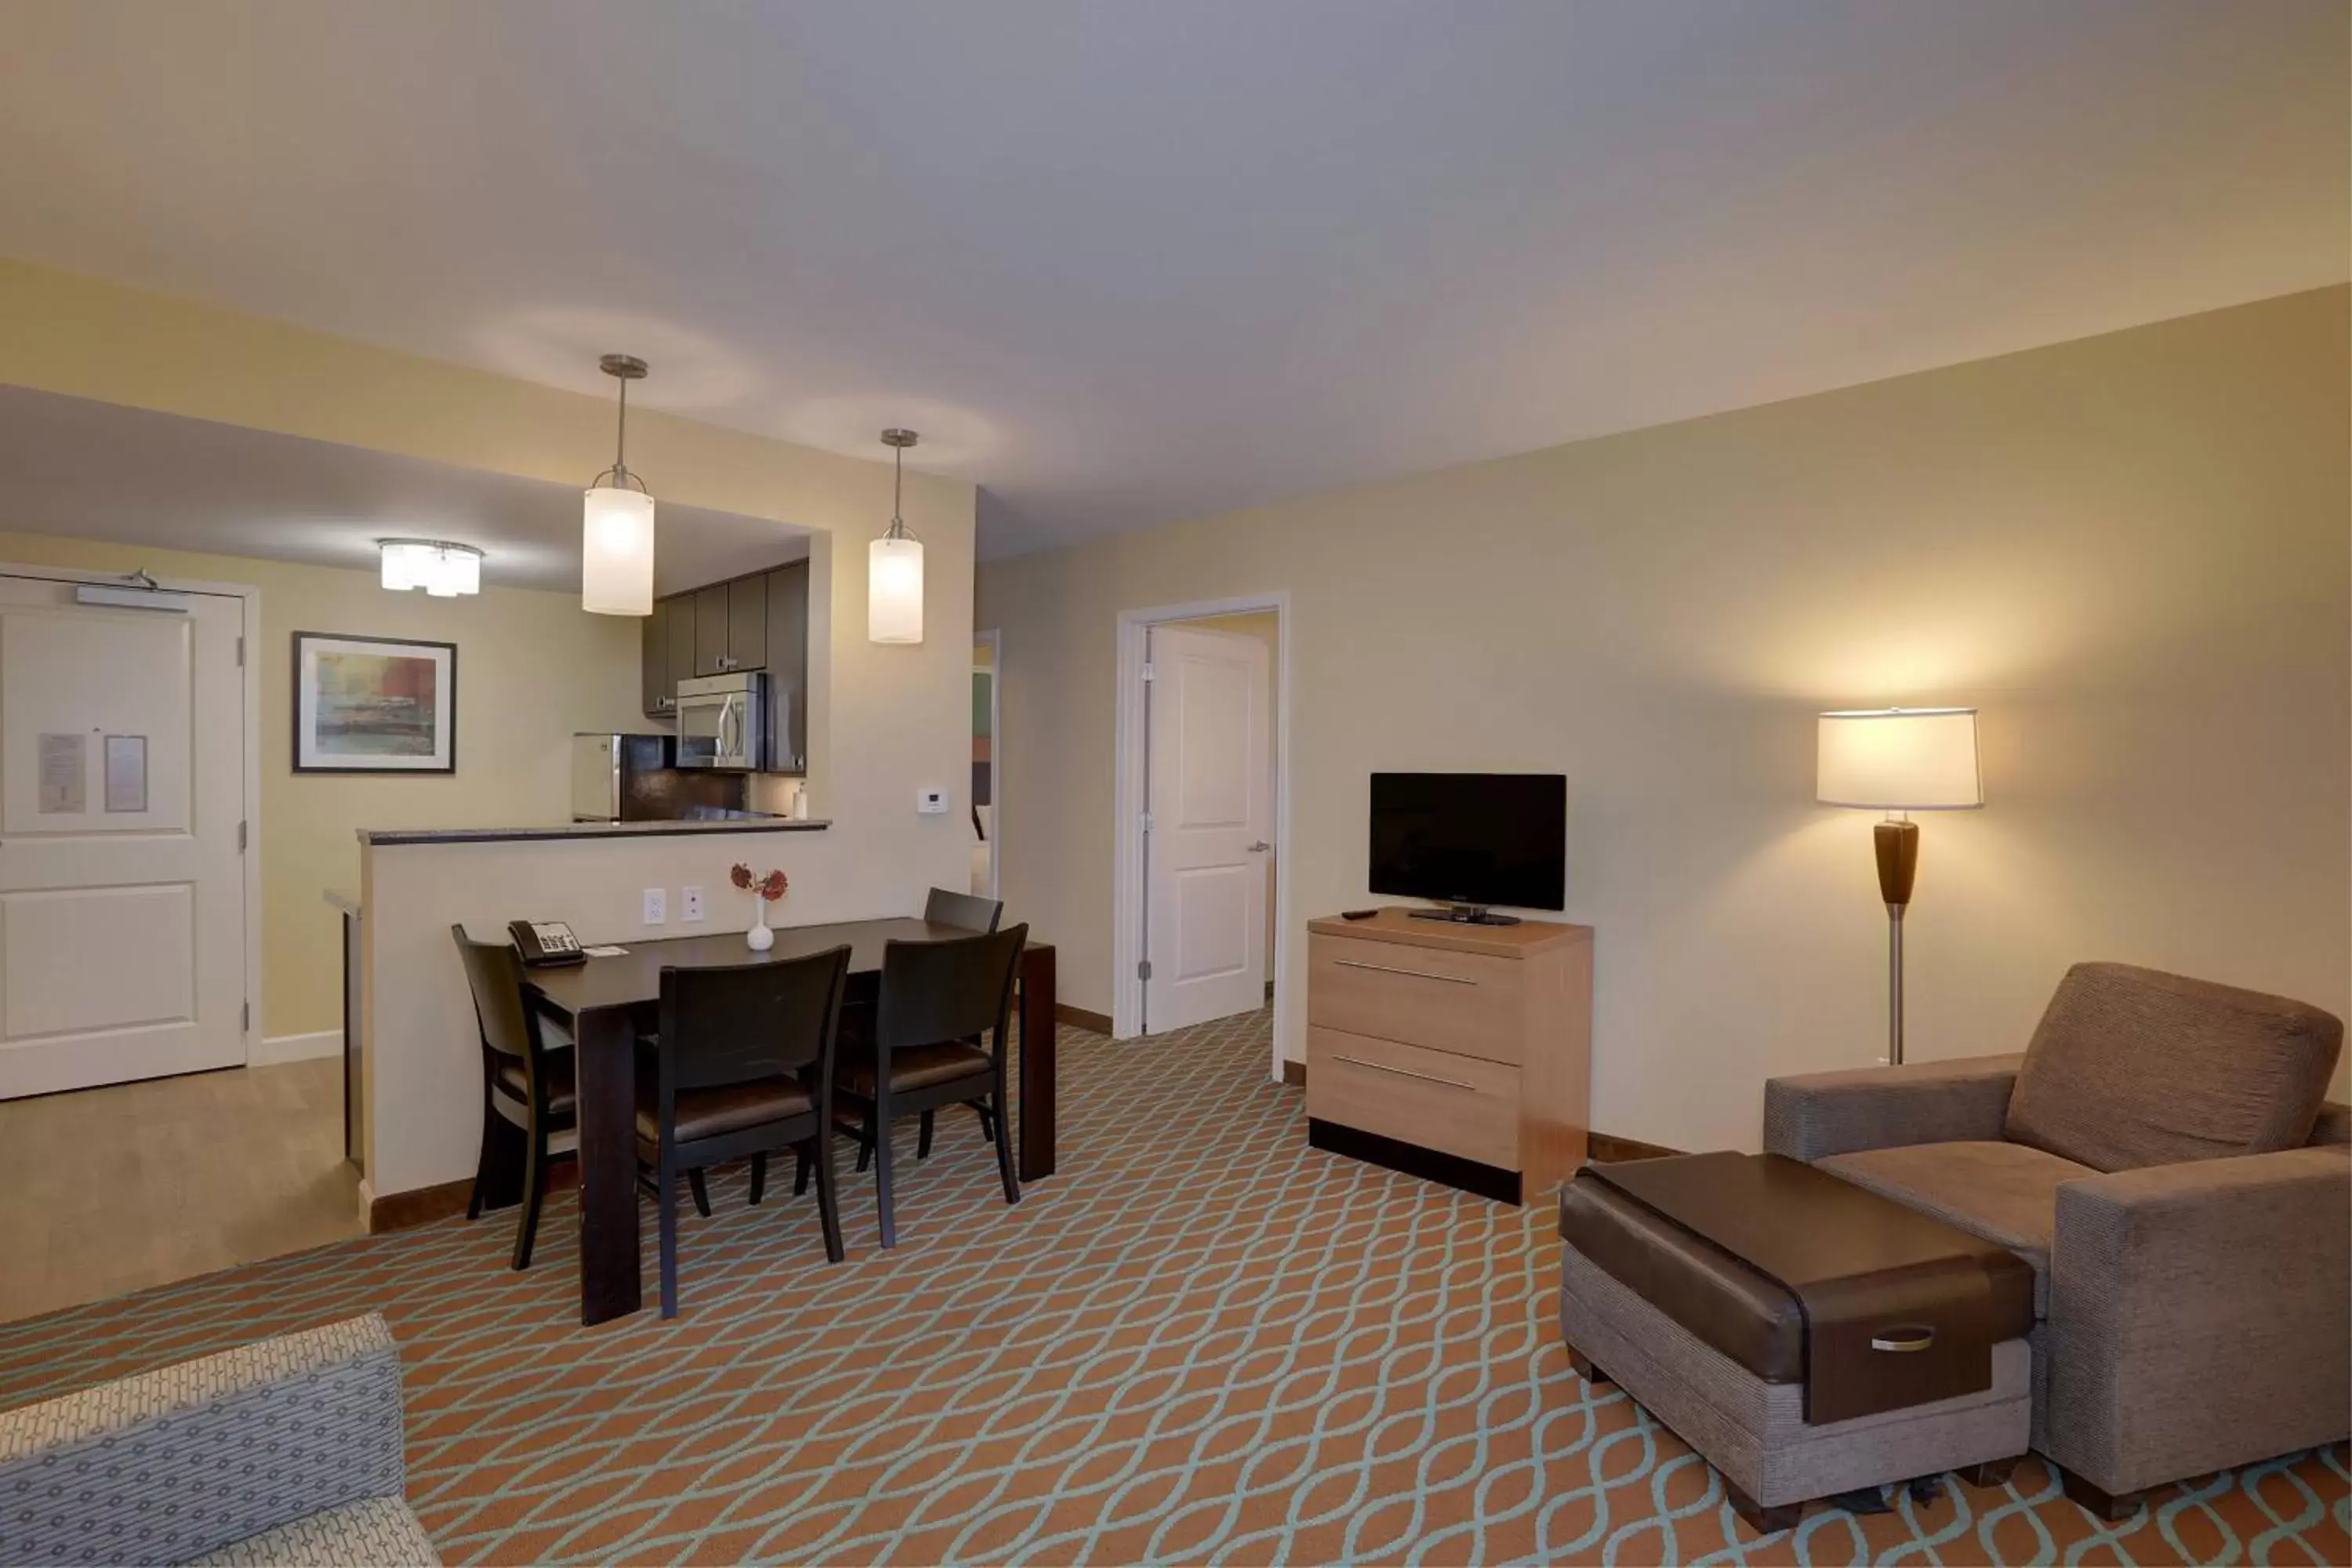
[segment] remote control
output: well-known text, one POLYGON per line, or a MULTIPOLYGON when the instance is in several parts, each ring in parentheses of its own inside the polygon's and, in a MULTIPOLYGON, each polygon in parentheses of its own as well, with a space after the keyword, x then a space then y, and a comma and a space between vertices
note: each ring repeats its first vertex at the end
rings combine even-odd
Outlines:
POLYGON ((1375 909, 1342 911, 1342 919, 1351 921, 1358 921, 1373 918, 1379 911, 1375 909))

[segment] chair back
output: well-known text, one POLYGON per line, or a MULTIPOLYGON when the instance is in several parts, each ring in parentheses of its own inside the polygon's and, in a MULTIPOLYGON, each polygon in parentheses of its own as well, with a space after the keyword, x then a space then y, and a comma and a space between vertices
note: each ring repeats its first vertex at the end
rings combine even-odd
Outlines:
POLYGON ((882 1051, 973 1038, 996 1030, 996 1048, 1001 1051, 1011 1009, 1014 978, 1027 931, 1025 923, 1007 931, 931 942, 889 942, 886 945, 875 1031, 877 1045, 882 1051))
POLYGON ((664 1091, 716 1088, 794 1075, 814 1065, 829 1080, 851 949, 844 945, 803 957, 715 967, 663 968, 660 977, 660 1071, 664 1091))
POLYGON ((929 923, 950 925, 982 932, 997 931, 1003 907, 1002 900, 983 898, 935 887, 929 889, 923 919, 929 923))
POLYGON ((450 928, 466 972, 476 1011, 481 1042, 486 1052, 530 1062, 541 1046, 535 1022, 523 1002, 520 959, 510 943, 477 942, 469 938, 461 923, 450 928))

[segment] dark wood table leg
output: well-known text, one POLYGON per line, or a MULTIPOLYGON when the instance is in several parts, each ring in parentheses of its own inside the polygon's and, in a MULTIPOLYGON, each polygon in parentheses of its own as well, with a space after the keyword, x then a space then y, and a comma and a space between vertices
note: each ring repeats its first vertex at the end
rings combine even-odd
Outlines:
POLYGON ((1021 1033, 1018 1175, 1024 1183, 1053 1176, 1055 1169, 1055 1096, 1056 1005, 1055 954, 1051 945, 1033 943, 1024 950, 1021 963, 1020 1029, 1021 1033))
POLYGON ((575 1044, 581 1184, 581 1294, 583 1324, 592 1326, 636 1312, 641 1305, 638 1207, 635 1192, 634 1019, 629 1008, 585 1009, 577 1019, 575 1044))

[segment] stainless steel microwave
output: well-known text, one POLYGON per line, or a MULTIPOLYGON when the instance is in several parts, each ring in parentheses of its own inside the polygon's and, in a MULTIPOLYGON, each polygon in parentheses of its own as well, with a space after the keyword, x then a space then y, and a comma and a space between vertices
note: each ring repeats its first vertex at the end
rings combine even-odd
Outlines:
POLYGON ((763 671, 730 673, 680 681, 677 686, 676 763, 678 767, 758 772, 769 766, 767 677, 763 671))

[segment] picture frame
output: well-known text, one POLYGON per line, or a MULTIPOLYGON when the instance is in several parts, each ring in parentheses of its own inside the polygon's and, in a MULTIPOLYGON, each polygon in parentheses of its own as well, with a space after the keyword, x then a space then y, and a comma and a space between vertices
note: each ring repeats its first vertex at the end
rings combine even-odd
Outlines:
POLYGON ((457 645, 447 642, 298 631, 292 633, 291 764, 295 773, 453 774, 456 768, 457 645))

